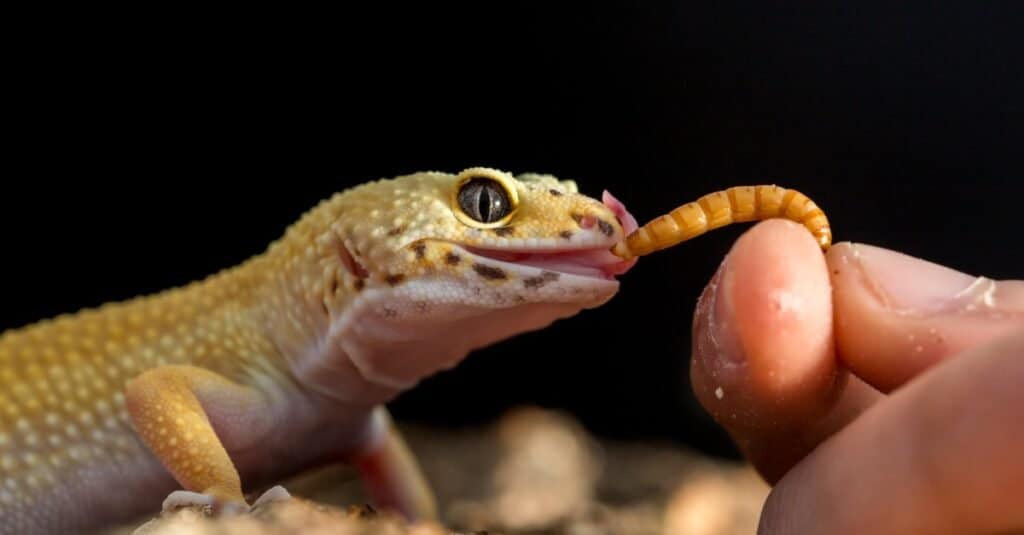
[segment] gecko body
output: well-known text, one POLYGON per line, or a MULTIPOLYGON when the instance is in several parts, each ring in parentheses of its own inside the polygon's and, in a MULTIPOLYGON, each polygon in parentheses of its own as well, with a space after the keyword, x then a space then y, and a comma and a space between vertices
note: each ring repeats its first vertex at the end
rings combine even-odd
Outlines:
MULTIPOLYGON (((267 487, 292 474, 330 462, 349 462, 358 469, 379 503, 417 518, 437 514, 427 485, 384 409, 386 403, 424 378, 456 365, 474 350, 606 303, 620 287, 615 277, 633 265, 608 251, 637 225, 610 194, 599 200, 580 194, 573 182, 537 174, 512 175, 489 168, 471 168, 456 174, 425 172, 374 181, 340 192, 307 212, 261 254, 205 279, 156 294, 85 310, 4 332, 0 337, 0 533, 79 533, 179 505, 204 504, 219 512, 248 510, 247 492, 267 487)), ((281 497, 279 486, 263 497, 281 497)))

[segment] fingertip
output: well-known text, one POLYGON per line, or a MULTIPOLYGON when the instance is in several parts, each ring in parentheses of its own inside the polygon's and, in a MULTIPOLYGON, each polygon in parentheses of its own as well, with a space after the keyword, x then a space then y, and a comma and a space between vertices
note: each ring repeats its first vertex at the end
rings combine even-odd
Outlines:
POLYGON ((851 377, 835 360, 831 284, 827 265, 818 243, 804 227, 785 220, 768 220, 755 225, 738 239, 702 295, 695 313, 691 378, 696 397, 715 420, 727 430, 745 456, 770 483, 777 480, 810 450, 877 400, 877 391, 851 377))
POLYGON ((698 303, 694 324, 694 356, 691 369, 691 379, 697 396, 713 415, 728 426, 759 426, 768 412, 772 421, 783 422, 792 418, 802 418, 821 405, 821 398, 828 395, 836 380, 832 346, 832 321, 830 287, 827 268, 818 245, 803 226, 778 218, 757 224, 739 238, 706 288, 698 303))
POLYGON ((738 241, 731 259, 733 269, 727 272, 723 286, 727 291, 726 299, 731 301, 737 334, 751 368, 751 385, 766 397, 795 399, 802 403, 802 398, 831 384, 835 369, 833 356, 831 287, 825 262, 820 249, 813 237, 804 227, 786 220, 770 220, 755 227, 738 241))

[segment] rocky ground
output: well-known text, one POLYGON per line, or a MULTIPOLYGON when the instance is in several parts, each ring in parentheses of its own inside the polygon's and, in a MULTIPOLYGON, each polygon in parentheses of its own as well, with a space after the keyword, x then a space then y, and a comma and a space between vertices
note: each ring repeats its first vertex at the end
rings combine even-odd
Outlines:
POLYGON ((109 535, 264 534, 451 534, 631 535, 636 534, 720 535, 756 533, 758 513, 769 489, 748 466, 715 461, 676 446, 600 441, 582 431, 573 420, 555 412, 526 408, 510 413, 489 428, 455 432, 404 426, 403 430, 436 489, 445 525, 407 525, 386 513, 373 511, 353 474, 343 467, 332 467, 282 483, 297 498, 260 508, 245 516, 214 521, 191 509, 111 531, 109 535))

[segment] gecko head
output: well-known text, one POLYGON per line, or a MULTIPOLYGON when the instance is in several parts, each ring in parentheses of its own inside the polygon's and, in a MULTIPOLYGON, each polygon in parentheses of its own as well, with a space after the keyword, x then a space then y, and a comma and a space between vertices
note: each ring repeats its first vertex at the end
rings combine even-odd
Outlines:
POLYGON ((606 303, 619 291, 619 277, 635 264, 612 255, 609 249, 637 226, 635 221, 607 191, 600 200, 580 193, 575 182, 537 173, 512 174, 485 167, 473 167, 456 174, 426 172, 372 182, 339 195, 331 235, 335 236, 347 292, 336 302, 328 303, 332 316, 329 343, 347 344, 345 351, 362 373, 372 380, 405 387, 438 370, 453 366, 471 351, 606 303))

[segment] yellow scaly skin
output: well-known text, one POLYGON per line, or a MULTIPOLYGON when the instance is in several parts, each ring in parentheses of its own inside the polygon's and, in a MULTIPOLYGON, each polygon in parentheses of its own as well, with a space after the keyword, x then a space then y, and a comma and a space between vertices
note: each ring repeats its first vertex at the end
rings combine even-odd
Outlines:
POLYGON ((382 405, 436 371, 454 366, 471 351, 607 302, 618 291, 618 281, 602 272, 631 266, 605 252, 624 237, 624 228, 609 205, 577 193, 574 182, 533 174, 516 177, 492 169, 473 168, 456 175, 432 171, 376 181, 339 193, 308 212, 263 253, 242 264, 186 286, 45 321, 0 334, 0 533, 75 533, 156 512, 180 504, 208 504, 214 512, 240 512, 251 507, 243 493, 262 488, 306 468, 343 460, 358 466, 379 500, 417 518, 436 515, 429 491, 382 405), (461 216, 457 198, 458 179, 470 175, 488 177, 515 188, 520 203, 511 220, 495 228, 478 228, 461 216), (555 251, 585 251, 560 260, 551 262, 555 251), (544 253, 543 258, 525 258, 527 252, 544 253))

